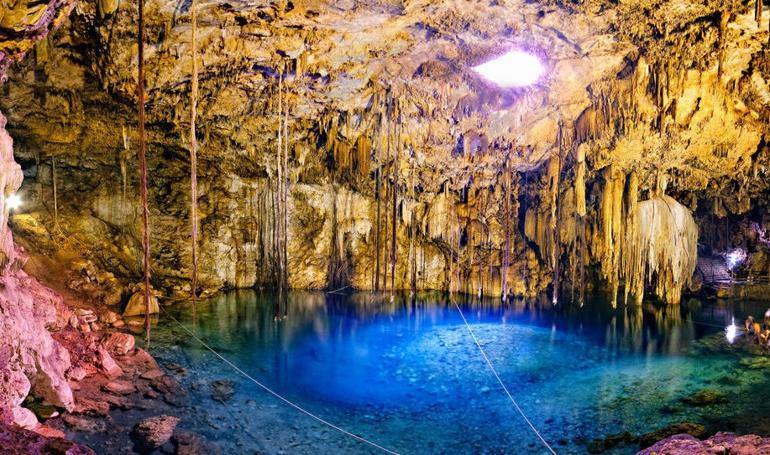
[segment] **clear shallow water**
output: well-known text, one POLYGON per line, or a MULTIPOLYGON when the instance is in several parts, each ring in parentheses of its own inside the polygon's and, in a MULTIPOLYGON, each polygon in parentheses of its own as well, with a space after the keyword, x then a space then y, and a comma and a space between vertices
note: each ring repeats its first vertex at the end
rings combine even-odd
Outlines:
MULTIPOLYGON (((238 291, 198 304, 194 314, 189 306, 173 307, 173 315, 229 360, 260 381, 304 407, 335 424, 400 453, 538 453, 546 451, 513 407, 486 365, 456 309, 439 294, 423 294, 414 299, 399 295, 392 304, 387 297, 363 293, 346 296, 294 291, 279 309, 272 294, 238 291)), ((739 324, 747 314, 762 315, 767 304, 742 302, 690 303, 662 309, 650 304, 612 309, 600 299, 578 308, 533 301, 501 305, 495 300, 462 302, 461 308, 500 376, 529 418, 558 453, 586 453, 588 441, 627 431, 637 436, 683 420, 703 424, 710 430, 770 433, 770 363, 740 340, 732 346, 725 341, 723 329, 734 315, 739 324), (681 399, 705 389, 723 393, 727 402, 698 407, 685 404, 681 399)), ((180 411, 184 426, 219 442, 224 453, 377 453, 371 448, 323 426, 278 401, 235 372, 203 348, 169 318, 163 316, 153 335, 152 352, 162 364, 186 368, 177 378, 191 390, 190 406, 180 411), (223 403, 211 399, 211 382, 218 380, 233 381, 235 395, 223 403)), ((634 453, 640 446, 632 444, 614 448, 611 453, 634 453)))

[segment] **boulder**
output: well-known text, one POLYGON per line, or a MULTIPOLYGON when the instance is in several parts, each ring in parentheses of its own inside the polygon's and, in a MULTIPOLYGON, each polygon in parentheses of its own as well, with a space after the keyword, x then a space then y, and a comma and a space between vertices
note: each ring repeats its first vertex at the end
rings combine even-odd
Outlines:
POLYGON ((702 440, 687 434, 678 434, 660 441, 648 448, 641 451, 638 455, 662 455, 666 454, 687 455, 721 454, 740 455, 770 454, 770 439, 754 435, 737 436, 733 433, 724 433, 720 432, 708 439, 702 440))
POLYGON ((103 344, 104 346, 110 354, 118 356, 123 356, 134 350, 135 345, 135 339, 133 335, 118 332, 114 332, 105 337, 103 344))
POLYGON ((172 441, 175 447, 175 455, 217 455, 221 453, 218 447, 210 443, 202 436, 193 432, 182 430, 178 430, 173 433, 172 441))
POLYGON ((667 426, 655 431, 643 435, 639 437, 639 445, 642 449, 648 447, 665 438, 676 435, 686 434, 695 438, 701 438, 706 436, 706 431, 704 426, 699 424, 688 422, 679 422, 667 426))
POLYGON ((135 449, 141 453, 148 453, 163 445, 169 441, 179 421, 179 418, 166 415, 162 415, 144 419, 137 423, 134 427, 131 433, 131 437, 135 444, 135 449))
POLYGON ((687 405, 698 407, 719 404, 727 403, 727 397, 722 393, 718 391, 710 389, 704 389, 680 400, 687 405))
POLYGON ((111 378, 116 377, 122 374, 122 370, 117 364, 110 354, 103 346, 99 346, 96 351, 97 360, 99 367, 107 376, 111 378))
MULTIPOLYGON (((143 292, 136 292, 130 298, 123 312, 123 317, 137 316, 144 315, 146 310, 144 300, 144 296, 143 292)), ((151 295, 150 300, 150 314, 155 314, 159 312, 159 304, 156 296, 151 295)))
POLYGON ((235 385, 233 381, 227 380, 216 380, 211 385, 211 396, 213 400, 223 403, 231 399, 235 392, 235 385))
POLYGON ((136 392, 137 389, 135 385, 129 381, 123 381, 117 380, 115 381, 111 381, 106 384, 102 387, 103 390, 118 395, 128 395, 132 393, 136 392))

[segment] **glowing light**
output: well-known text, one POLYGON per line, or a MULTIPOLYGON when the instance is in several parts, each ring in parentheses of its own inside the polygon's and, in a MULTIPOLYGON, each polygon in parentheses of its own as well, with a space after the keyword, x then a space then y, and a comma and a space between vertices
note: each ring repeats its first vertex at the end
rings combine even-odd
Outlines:
POLYGON ((13 210, 19 208, 23 202, 18 194, 12 194, 6 199, 6 203, 9 209, 13 210))
POLYGON ((529 86, 537 82, 544 72, 544 67, 536 56, 522 51, 511 51, 495 59, 477 66, 472 69, 478 73, 486 79, 502 87, 522 87, 529 86))
POLYGON ((746 260, 747 256, 746 252, 743 249, 737 248, 724 255, 729 270, 733 270, 733 269, 741 264, 746 260))
POLYGON ((737 327, 734 322, 734 317, 733 317, 730 325, 725 329, 726 337, 728 343, 732 344, 734 341, 737 335, 737 327))

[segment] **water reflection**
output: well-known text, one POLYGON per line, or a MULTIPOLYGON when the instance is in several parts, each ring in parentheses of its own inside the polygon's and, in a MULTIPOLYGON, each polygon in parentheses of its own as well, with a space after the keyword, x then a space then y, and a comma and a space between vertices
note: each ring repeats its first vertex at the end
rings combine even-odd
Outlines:
MULTIPOLYGON (((197 330, 204 336, 210 336, 229 349, 239 346, 254 348, 280 347, 286 349, 310 335, 322 344, 339 337, 353 337, 358 330, 369 325, 398 321, 398 326, 413 333, 427 327, 458 324, 462 321, 454 308, 441 293, 398 294, 392 301, 389 296, 370 293, 355 293, 351 295, 335 295, 309 291, 291 291, 280 305, 272 293, 249 290, 240 290, 220 295, 197 306, 197 330)), ((618 353, 646 355, 657 354, 677 355, 693 340, 724 329, 733 318, 761 310, 761 306, 746 303, 722 302, 705 306, 700 301, 692 300, 682 306, 670 306, 647 303, 641 306, 631 305, 612 308, 601 298, 594 298, 581 307, 567 304, 555 307, 545 297, 532 300, 514 300, 504 305, 495 299, 466 299, 459 303, 470 323, 516 324, 547 328, 562 334, 574 334, 618 353)), ((177 307, 172 310, 183 320, 191 321, 191 311, 184 307, 177 307)))
MULTIPOLYGON (((235 291, 198 304, 194 330, 204 340, 245 371, 313 411, 367 435, 380 435, 381 442, 409 453, 444 453, 450 449, 494 453, 533 450, 531 437, 497 387, 454 306, 440 293, 401 294, 391 301, 390 296, 359 292, 348 296, 309 292, 291 292, 276 306, 275 294, 252 291, 235 291)), ((741 320, 750 314, 763 314, 765 304, 733 301, 707 302, 692 300, 678 307, 652 304, 611 307, 608 299, 597 297, 580 306, 564 304, 554 307, 548 299, 516 300, 503 305, 496 299, 468 299, 458 303, 503 380, 550 441, 564 440, 563 453, 585 452, 584 441, 626 431, 638 435, 681 420, 702 422, 716 429, 744 428, 750 431, 770 421, 742 418, 746 412, 766 412, 766 401, 750 398, 764 388, 764 373, 754 368, 744 368, 740 362, 753 361, 739 345, 727 345, 724 331, 733 319, 741 320), (729 396, 729 406, 683 408, 682 398, 706 388, 716 388, 729 396)), ((210 382, 231 373, 223 365, 179 331, 154 353, 191 367, 190 384, 210 382)), ((249 402, 262 398, 257 407, 266 413, 255 428, 275 419, 275 402, 246 381, 237 388, 244 413, 254 412, 249 402)), ((191 308, 180 306, 170 309, 184 324, 193 326, 191 308)), ((173 331, 173 325, 161 323, 158 333, 173 331)))

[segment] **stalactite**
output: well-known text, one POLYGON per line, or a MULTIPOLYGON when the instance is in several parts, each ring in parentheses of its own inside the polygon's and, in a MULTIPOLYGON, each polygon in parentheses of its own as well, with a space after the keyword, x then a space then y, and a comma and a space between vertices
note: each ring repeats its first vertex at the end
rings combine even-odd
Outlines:
POLYGON ((638 212, 638 197, 639 187, 637 172, 633 171, 628 174, 628 181, 626 195, 626 218, 625 222, 626 230, 625 234, 624 251, 621 267, 622 277, 624 281, 624 303, 627 304, 629 293, 636 296, 643 295, 643 281, 636 279, 638 272, 637 267, 638 261, 633 259, 639 257, 641 253, 638 250, 639 246, 636 240, 638 236, 637 228, 639 229, 637 220, 638 212))
POLYGON ((413 296, 417 290, 417 265, 415 243, 416 229, 417 231, 416 220, 416 205, 417 207, 415 191, 415 155, 414 150, 412 150, 410 154, 410 180, 411 202, 410 235, 409 253, 410 267, 410 291, 413 296))
POLYGON ((586 209, 586 192, 585 181, 586 177, 585 146, 580 144, 575 150, 576 163, 575 190, 578 238, 577 257, 579 271, 578 275, 579 289, 579 301, 582 306, 584 301, 585 289, 585 280, 586 244, 586 225, 585 220, 587 212, 586 209))
POLYGON ((503 191, 504 231, 504 250, 502 256, 501 282, 502 300, 507 302, 508 296, 508 269, 510 261, 511 241, 511 188, 512 182, 509 162, 507 158, 503 166, 503 191))
POLYGON ((755 19, 757 23, 758 27, 760 25, 762 17, 763 5, 764 0, 755 0, 755 19))
POLYGON ((687 208, 668 196, 660 195, 637 204, 634 226, 635 235, 632 242, 635 246, 624 250, 624 254, 630 256, 624 261, 631 272, 627 279, 631 281, 630 290, 635 294, 637 305, 642 302, 645 284, 652 284, 656 295, 671 304, 678 304, 683 290, 689 284, 697 263, 697 246, 698 228, 692 216, 687 208))
MULTIPOLYGON (((388 244, 390 229, 390 193, 392 190, 392 184, 387 176, 391 173, 388 169, 385 180, 386 191, 385 189, 385 218, 384 223, 385 227, 384 238, 384 263, 383 272, 384 274, 383 289, 386 293, 388 290, 388 266, 390 259, 390 250, 388 244)), ((392 165, 392 146, 392 139, 391 135, 392 131, 389 102, 390 102, 389 95, 386 95, 385 120, 387 122, 386 141, 386 160, 389 170, 392 165)))
POLYGON ((146 340, 149 345, 150 338, 150 303, 151 299, 150 276, 150 237, 148 195, 148 175, 146 159, 145 105, 145 74, 144 51, 144 0, 139 0, 138 13, 138 80, 137 85, 139 141, 140 198, 141 200, 143 233, 142 237, 143 259, 143 272, 144 290, 143 295, 145 310, 145 320, 146 340))
POLYGON ((128 164, 130 150, 129 139, 125 125, 122 125, 122 131, 123 149, 119 155, 119 163, 122 180, 122 210, 127 212, 127 204, 128 170, 127 168, 128 164))
POLYGON ((382 116, 380 115, 375 136, 377 138, 376 159, 377 163, 376 174, 376 237, 375 282, 374 287, 375 291, 380 291, 380 278, 381 240, 381 221, 382 179, 382 172, 381 153, 382 145, 379 137, 381 132, 382 116))
POLYGON ((197 182, 197 143, 196 130, 198 90, 197 46, 196 39, 197 24, 196 5, 196 0, 191 0, 191 43, 192 63, 191 86, 190 148, 191 174, 191 208, 190 212, 191 234, 192 265, 191 280, 191 296, 194 305, 197 299, 198 277, 198 209, 197 182))
POLYGON ((53 155, 51 158, 52 182, 53 197, 54 213, 54 229, 59 230, 58 213, 58 191, 57 184, 56 163, 55 158, 53 155))
MULTIPOLYGON (((558 302, 560 286, 560 274, 561 250, 560 227, 557 225, 560 218, 560 205, 559 190, 561 174, 563 147, 563 125, 560 119, 559 124, 557 142, 557 153, 555 169, 551 182, 551 225, 553 236, 551 258, 553 269, 553 283, 552 302, 555 306, 558 302)), ((549 165, 549 175, 551 170, 549 165)))
POLYGON ((391 250, 391 300, 393 300, 396 283, 396 269, 397 237, 398 184, 399 176, 399 169, 400 151, 402 146, 401 141, 401 118, 400 107, 396 100, 392 100, 394 112, 391 114, 396 117, 395 133, 396 137, 395 144, 395 159, 393 164, 392 185, 392 196, 393 200, 392 205, 392 227, 391 250))
POLYGON ((601 241, 599 251, 602 274, 610 286, 612 304, 616 307, 619 282, 619 260, 622 247, 621 243, 622 237, 622 212, 623 196, 625 185, 625 175, 612 164, 604 170, 605 183, 600 204, 600 229, 601 241))
MULTIPOLYGON (((450 230, 449 235, 449 266, 448 289, 450 295, 452 295, 454 291, 454 244, 455 230, 454 226, 455 220, 455 210, 454 203, 450 201, 451 207, 450 217, 448 225, 450 230)), ((444 186, 445 199, 449 202, 448 193, 450 184, 448 180, 444 186)))
POLYGON ((277 173, 276 187, 274 196, 276 208, 275 212, 274 225, 276 233, 274 245, 277 265, 276 274, 276 283, 279 293, 279 299, 283 298, 283 278, 284 274, 283 269, 284 262, 283 257, 283 250, 282 246, 283 242, 282 224, 283 214, 282 202, 283 196, 283 168, 282 164, 283 142, 283 70, 279 73, 278 92, 277 123, 278 123, 277 136, 277 147, 275 160, 277 173))
POLYGON ((284 138, 283 142, 284 146, 283 153, 283 173, 284 177, 282 197, 283 197, 283 216, 282 221, 283 225, 282 230, 283 234, 282 251, 282 257, 283 261, 282 268, 283 273, 281 286, 288 291, 289 286, 288 277, 289 258, 288 257, 288 204, 290 180, 288 161, 289 138, 288 133, 289 100, 288 90, 285 97, 284 118, 284 125, 283 130, 284 138))

